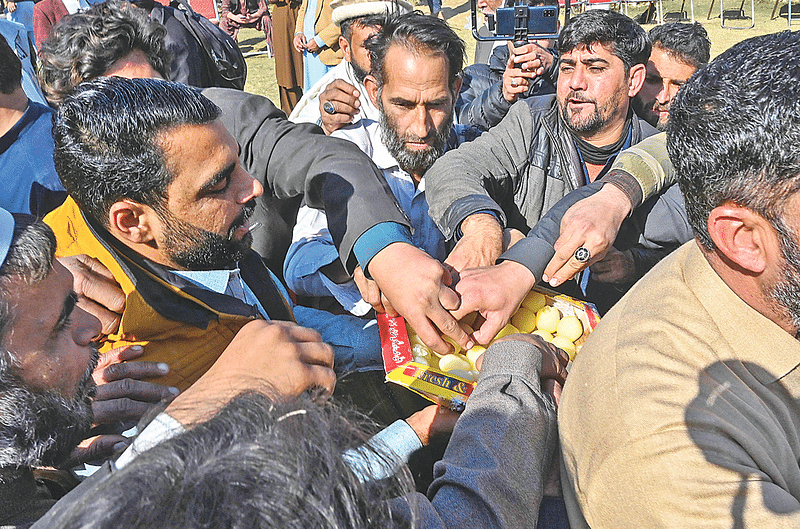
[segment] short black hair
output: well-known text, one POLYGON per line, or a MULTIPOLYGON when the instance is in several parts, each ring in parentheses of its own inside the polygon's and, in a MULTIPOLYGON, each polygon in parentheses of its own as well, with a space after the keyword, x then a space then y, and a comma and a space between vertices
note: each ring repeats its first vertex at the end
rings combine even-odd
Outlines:
POLYGON ((87 215, 107 227, 107 212, 115 201, 124 198, 155 208, 165 205, 166 189, 175 177, 167 170, 160 138, 162 133, 180 125, 205 124, 217 119, 222 111, 201 94, 200 90, 183 84, 153 79, 130 79, 111 77, 96 79, 79 85, 73 94, 65 100, 54 115, 53 134, 55 142, 54 159, 55 167, 65 188, 87 215))
POLYGON ((784 205, 800 188, 800 60, 800 34, 787 31, 748 39, 731 47, 698 72, 681 88, 671 106, 669 122, 667 126, 669 156, 675 167, 684 197, 689 221, 700 243, 709 250, 714 248, 707 226, 709 215, 713 209, 727 202, 748 208, 771 222, 774 227, 780 227, 784 205))
POLYGON ((465 48, 464 43, 445 21, 422 13, 417 10, 411 13, 386 15, 381 24, 381 31, 365 44, 370 54, 372 73, 381 87, 385 83, 387 68, 385 57, 390 47, 395 44, 403 46, 415 52, 421 48, 445 56, 448 61, 449 70, 448 83, 452 89, 463 67, 465 48))
POLYGON ((365 451, 382 458, 388 464, 393 458, 387 453, 382 454, 365 442, 365 434, 358 424, 331 403, 315 402, 305 394, 297 398, 272 402, 261 394, 247 393, 234 398, 212 419, 150 449, 103 481, 88 496, 94 501, 66 504, 52 524, 64 529, 92 526, 97 529, 123 527, 131 528, 158 527, 162 529, 240 528, 264 529, 269 528, 394 528, 406 523, 392 512, 388 500, 414 491, 408 469, 386 479, 370 479, 372 466, 360 465, 362 475, 357 474, 347 455, 365 451))
POLYGON ((351 44, 352 33, 354 26, 373 28, 380 28, 382 23, 386 16, 382 14, 374 14, 372 15, 354 17, 343 20, 340 24, 340 34, 351 44))
POLYGON ((701 68, 709 62, 711 43, 706 30, 701 24, 696 22, 691 24, 675 22, 655 26, 648 32, 652 45, 661 48, 669 55, 697 69, 701 68))
POLYGON ((651 42, 646 32, 635 21, 623 14, 608 10, 592 10, 581 13, 570 20, 560 33, 557 45, 557 49, 562 56, 578 47, 588 47, 597 43, 607 46, 611 52, 623 62, 626 72, 635 65, 647 63, 651 50, 651 42))
POLYGON ((47 40, 42 44, 40 53, 41 67, 39 76, 42 87, 49 101, 58 105, 81 82, 101 76, 116 62, 136 50, 143 52, 152 67, 165 79, 169 79, 170 57, 165 45, 166 27, 150 19, 145 11, 124 0, 109 0, 100 4, 93 5, 89 10, 64 17, 53 29, 47 40))
POLYGON ((22 65, 19 58, 9 45, 5 39, 0 36, 0 93, 9 94, 20 88, 22 76, 22 65))

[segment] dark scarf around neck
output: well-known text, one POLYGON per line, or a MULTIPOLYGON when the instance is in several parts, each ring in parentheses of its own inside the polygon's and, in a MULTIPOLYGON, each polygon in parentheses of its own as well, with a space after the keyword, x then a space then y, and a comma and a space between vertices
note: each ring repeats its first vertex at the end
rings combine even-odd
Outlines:
POLYGON ((617 141, 609 145, 598 147, 591 144, 582 139, 568 127, 567 127, 574 140, 584 162, 589 164, 603 166, 608 162, 609 158, 616 155, 622 148, 628 137, 632 121, 633 112, 629 110, 625 123, 623 133, 617 141))

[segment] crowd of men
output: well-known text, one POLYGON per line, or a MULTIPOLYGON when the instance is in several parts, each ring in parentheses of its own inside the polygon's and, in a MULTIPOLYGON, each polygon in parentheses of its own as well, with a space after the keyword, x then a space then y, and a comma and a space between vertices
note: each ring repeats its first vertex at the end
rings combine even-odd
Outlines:
POLYGON ((646 31, 625 15, 609 10, 586 10, 560 28, 558 39, 495 46, 486 63, 464 67, 464 44, 443 19, 415 12, 406 1, 334 0, 331 15, 345 60, 309 89, 289 118, 264 97, 228 88, 198 88, 176 81, 165 28, 142 9, 122 0, 109 0, 61 18, 40 47, 37 84, 14 48, 0 38, 0 254, 0 523, 14 528, 130 527, 795 527, 800 519, 800 343, 800 62, 800 33, 785 32, 744 40, 710 61, 710 40, 700 24, 669 23, 646 31), (491 343, 537 282, 596 304, 604 316, 567 371, 569 355, 537 335, 513 334, 497 339, 476 362, 481 375, 461 414, 437 405, 413 407, 385 387, 363 392, 383 367, 376 314, 402 315, 424 343, 439 353, 491 343), (353 410, 392 409, 380 426, 353 410), (432 467, 418 455, 438 444, 444 449, 432 467))

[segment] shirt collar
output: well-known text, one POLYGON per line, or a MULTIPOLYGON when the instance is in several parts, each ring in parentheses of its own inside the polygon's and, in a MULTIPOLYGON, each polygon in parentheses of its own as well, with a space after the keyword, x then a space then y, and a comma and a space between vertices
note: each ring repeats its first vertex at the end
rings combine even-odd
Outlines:
POLYGON ((225 294, 230 282, 236 281, 240 281, 240 272, 238 267, 231 270, 188 271, 178 270, 171 270, 172 273, 184 278, 201 287, 220 294, 225 294))

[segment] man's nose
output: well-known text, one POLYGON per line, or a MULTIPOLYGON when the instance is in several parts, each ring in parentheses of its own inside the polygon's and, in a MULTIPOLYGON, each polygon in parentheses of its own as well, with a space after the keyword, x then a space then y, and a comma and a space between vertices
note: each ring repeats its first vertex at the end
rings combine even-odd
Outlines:
POLYGON ((587 78, 582 68, 578 67, 572 73, 569 78, 569 85, 570 89, 578 91, 582 91, 587 89, 587 78))
POLYGON ((237 197, 238 203, 244 204, 262 195, 264 191, 262 184, 243 169, 240 168, 242 173, 241 178, 241 187, 237 197))
POLYGON ((414 112, 414 118, 412 124, 411 132, 421 139, 427 138, 432 127, 432 118, 430 114, 424 106, 420 105, 414 112))
POLYGON ((80 346, 88 346, 93 340, 97 339, 101 336, 102 328, 100 320, 77 305, 73 312, 73 316, 75 323, 73 331, 73 341, 80 346))

